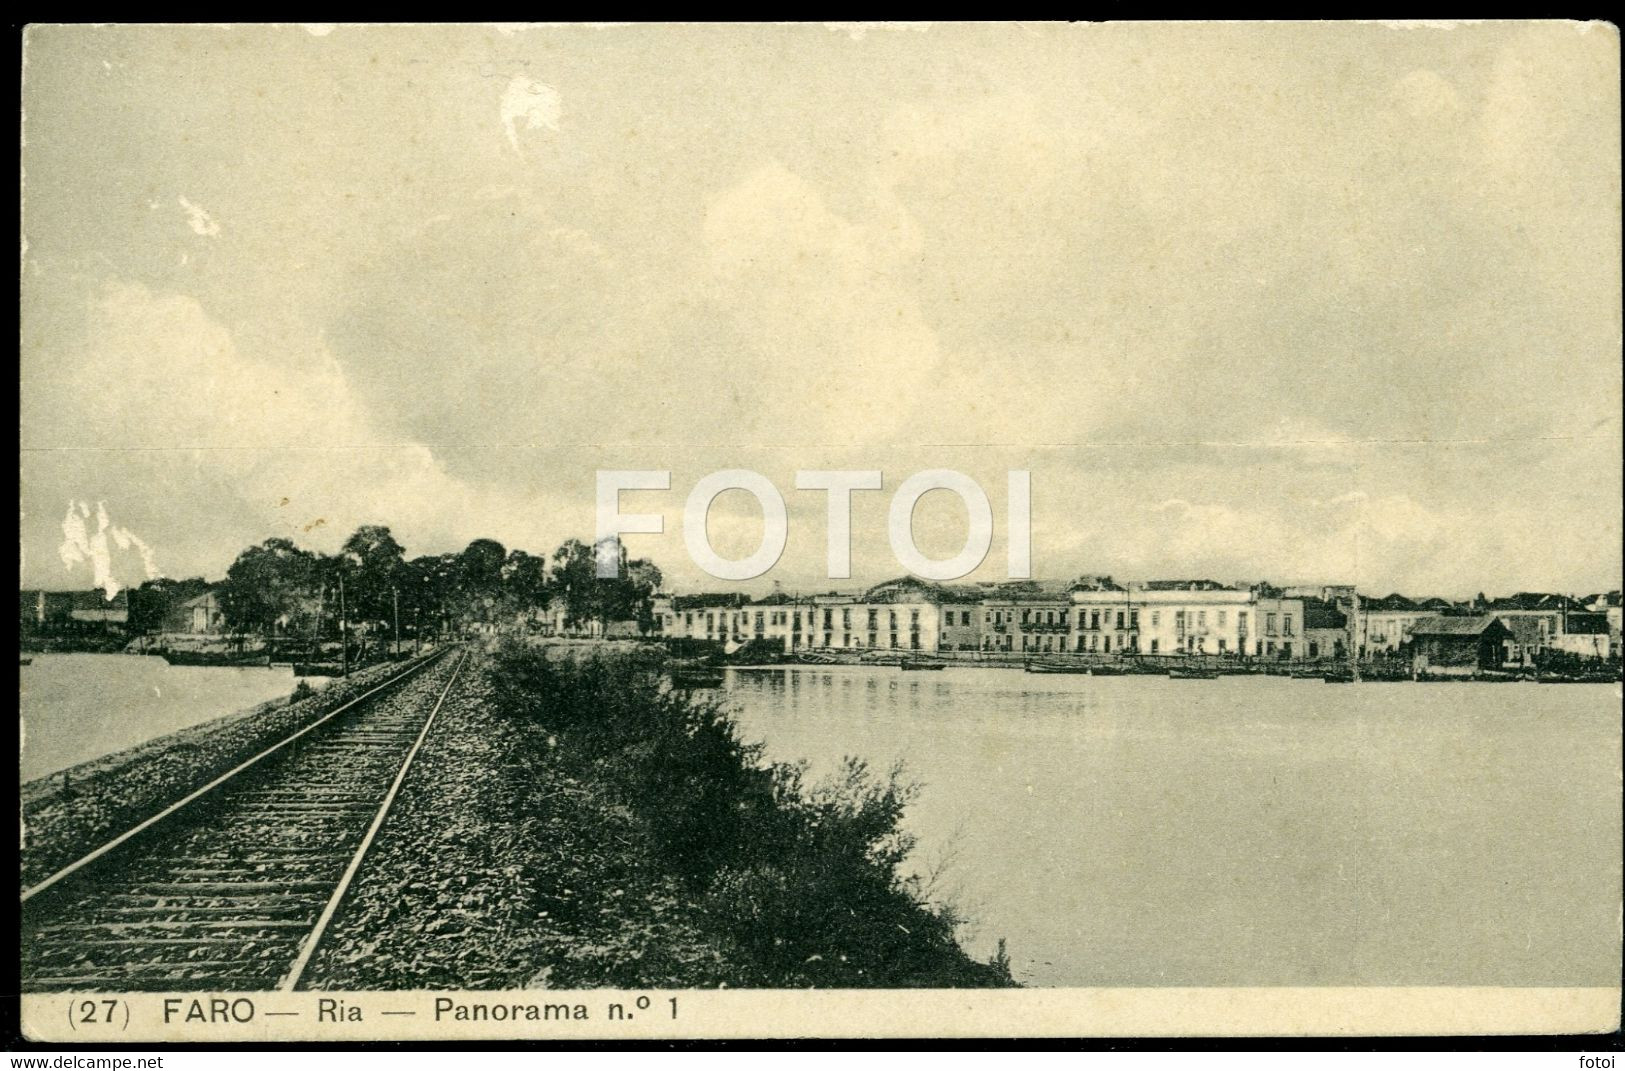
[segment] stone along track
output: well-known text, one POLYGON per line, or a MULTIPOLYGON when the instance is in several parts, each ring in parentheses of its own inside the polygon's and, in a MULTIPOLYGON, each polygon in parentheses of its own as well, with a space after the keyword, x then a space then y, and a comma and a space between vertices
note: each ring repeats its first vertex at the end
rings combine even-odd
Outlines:
POLYGON ((467 656, 431 656, 249 760, 195 793, 22 893, 21 978, 23 991, 208 991, 294 989, 340 905, 467 656))

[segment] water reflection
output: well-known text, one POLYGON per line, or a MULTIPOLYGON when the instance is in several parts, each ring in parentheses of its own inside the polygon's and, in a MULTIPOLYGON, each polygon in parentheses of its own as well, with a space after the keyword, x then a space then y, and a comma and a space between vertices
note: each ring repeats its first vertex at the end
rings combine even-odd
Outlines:
MULTIPOLYGON (((20 781, 31 780, 184 728, 291 694, 296 684, 290 667, 227 668, 170 666, 160 657, 113 654, 36 654, 20 674, 21 702, 25 739, 20 765, 20 781)), ((308 678, 313 688, 325 686, 325 678, 308 678)))
POLYGON ((926 676, 879 666, 730 671, 724 690, 748 737, 763 740, 772 759, 809 759, 815 777, 853 754, 882 769, 898 758, 925 787, 908 820, 921 842, 915 865, 956 852, 953 875, 979 923, 966 942, 980 956, 1006 936, 1022 980, 1043 985, 1605 985, 1618 981, 1620 886, 1620 704, 1608 686, 1388 685, 1342 688, 1277 678, 1095 678, 956 667, 926 676))

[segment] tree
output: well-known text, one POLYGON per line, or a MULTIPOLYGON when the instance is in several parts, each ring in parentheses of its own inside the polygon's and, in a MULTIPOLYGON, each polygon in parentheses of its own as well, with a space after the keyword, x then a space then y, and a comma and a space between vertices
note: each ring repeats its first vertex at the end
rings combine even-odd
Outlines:
POLYGON ((563 600, 566 626, 573 628, 595 618, 593 599, 596 580, 596 564, 593 549, 579 540, 569 539, 552 553, 551 585, 556 597, 563 600))
POLYGON ((642 631, 647 632, 652 626, 652 597, 663 586, 663 573, 654 563, 646 559, 632 559, 626 565, 623 571, 626 586, 625 599, 627 612, 621 616, 636 619, 642 631))
POLYGON ((459 579, 466 593, 481 595, 494 595, 501 586, 504 564, 508 556, 505 548, 501 543, 491 539, 479 538, 469 543, 459 556, 459 579))
POLYGON ((353 620, 388 622, 393 614, 393 601, 403 575, 404 549, 393 537, 388 526, 368 525, 359 528, 347 539, 340 551, 345 576, 347 612, 353 620))
POLYGON ((173 607, 210 590, 211 585, 201 577, 179 580, 161 577, 143 583, 130 593, 128 628, 133 633, 150 633, 163 631, 165 619, 173 607))
POLYGON ((502 592, 503 567, 508 553, 501 543, 491 539, 474 539, 459 555, 457 565, 458 611, 463 618, 481 621, 490 621, 502 592))
POLYGON ((404 622, 409 616, 420 627, 444 627, 457 601, 458 553, 448 553, 439 555, 426 555, 412 559, 405 564, 400 587, 401 607, 404 622))
POLYGON ((549 600, 549 590, 547 560, 520 549, 515 549, 509 552, 502 568, 502 579, 505 602, 515 611, 524 612, 545 608, 549 600))
POLYGON ((226 579, 219 592, 222 613, 229 628, 235 631, 262 631, 269 634, 281 619, 290 618, 308 610, 317 585, 317 563, 314 555, 298 547, 290 540, 278 537, 242 551, 228 570, 226 579))
POLYGON ((643 559, 629 560, 624 547, 617 539, 607 550, 619 561, 616 577, 603 579, 597 575, 597 549, 573 538, 560 546, 553 554, 552 588, 556 596, 564 600, 568 625, 578 625, 585 622, 596 622, 602 626, 616 620, 638 619, 647 625, 649 599, 660 586, 663 578, 658 567, 643 559))

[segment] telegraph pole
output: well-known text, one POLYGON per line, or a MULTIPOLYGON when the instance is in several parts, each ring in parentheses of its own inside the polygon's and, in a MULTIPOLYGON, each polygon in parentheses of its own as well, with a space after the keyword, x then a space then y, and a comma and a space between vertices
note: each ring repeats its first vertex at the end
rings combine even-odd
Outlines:
POLYGON ((400 628, 399 611, 398 588, 392 588, 394 636, 394 657, 397 661, 400 656, 400 628))
POLYGON ((1350 614, 1350 640, 1349 649, 1351 680, 1357 684, 1360 680, 1359 642, 1360 638, 1359 617, 1359 598, 1357 590, 1351 593, 1350 614))
POLYGON ((341 647, 341 676, 348 678, 348 646, 347 615, 345 602, 344 583, 342 572, 339 579, 340 623, 341 647))

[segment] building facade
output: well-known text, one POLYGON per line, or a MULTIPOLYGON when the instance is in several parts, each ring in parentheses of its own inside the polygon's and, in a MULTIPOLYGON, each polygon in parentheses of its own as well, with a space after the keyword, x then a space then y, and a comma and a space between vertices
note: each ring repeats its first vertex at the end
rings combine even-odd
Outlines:
POLYGON ((1420 622, 1440 615, 1439 608, 1424 606, 1396 592, 1383 597, 1374 599, 1361 599, 1358 616, 1358 640, 1362 657, 1372 658, 1394 653, 1402 646, 1410 641, 1412 628, 1420 622))
POLYGON ((1606 613, 1590 612, 1569 612, 1563 624, 1563 631, 1552 634, 1549 639, 1551 649, 1588 660, 1605 660, 1611 658, 1615 649, 1610 633, 1610 628, 1606 613))
POLYGON ((1315 597, 1306 597, 1302 599, 1305 656, 1314 659, 1343 659, 1347 657, 1349 637, 1348 615, 1332 601, 1315 597))
POLYGON ((1413 669, 1419 673, 1452 676, 1473 675, 1483 670, 1497 669, 1501 664, 1512 632, 1493 614, 1482 614, 1473 616, 1435 617, 1420 621, 1411 627, 1413 669))
POLYGON ((1151 655, 1191 655, 1286 659, 1304 656, 1303 599, 1267 595, 1264 589, 1225 588, 1202 580, 1180 586, 1171 581, 1121 592, 1074 591, 1074 605, 1086 615, 1076 621, 1073 649, 1103 653, 1128 651, 1151 655))
POLYGON ((1095 653, 1105 655, 1133 654, 1142 651, 1140 639, 1142 619, 1141 606, 1132 591, 1114 585, 1075 589, 1071 595, 1074 615, 1070 637, 1070 649, 1076 653, 1095 653))
POLYGON ((116 631, 128 624, 130 603, 128 589, 122 589, 109 598, 102 589, 59 591, 27 589, 19 591, 19 624, 26 630, 84 632, 116 631))
POLYGON ((1015 653, 1059 652, 1067 650, 1072 616, 1072 603, 1063 596, 1036 592, 1031 594, 1011 594, 981 599, 979 606, 981 617, 981 649, 989 651, 1015 653))

